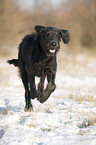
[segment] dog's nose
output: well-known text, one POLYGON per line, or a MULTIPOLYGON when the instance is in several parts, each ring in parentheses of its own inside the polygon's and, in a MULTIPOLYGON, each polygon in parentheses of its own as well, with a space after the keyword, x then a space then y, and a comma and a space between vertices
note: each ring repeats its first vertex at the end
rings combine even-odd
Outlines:
POLYGON ((56 42, 52 42, 51 45, 52 47, 56 47, 57 45, 57 43, 56 42))

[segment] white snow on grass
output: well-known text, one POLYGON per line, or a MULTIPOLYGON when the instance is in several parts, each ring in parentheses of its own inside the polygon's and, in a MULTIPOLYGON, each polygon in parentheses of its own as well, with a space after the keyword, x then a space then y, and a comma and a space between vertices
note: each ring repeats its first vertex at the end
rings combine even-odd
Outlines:
POLYGON ((58 70, 56 81, 57 88, 53 94, 50 97, 44 104, 40 104, 36 99, 31 101, 33 105, 34 111, 32 112, 24 112, 25 103, 24 96, 24 89, 21 81, 18 76, 18 72, 14 66, 9 66, 5 61, 0 61, 0 83, 1 81, 0 90, 0 145, 76 145, 96 145, 96 70, 96 59, 88 58, 88 62, 85 56, 83 56, 84 65, 82 63, 82 58, 80 55, 76 60, 75 65, 69 62, 66 67, 61 70, 58 70), (79 62, 79 67, 78 65, 79 62))

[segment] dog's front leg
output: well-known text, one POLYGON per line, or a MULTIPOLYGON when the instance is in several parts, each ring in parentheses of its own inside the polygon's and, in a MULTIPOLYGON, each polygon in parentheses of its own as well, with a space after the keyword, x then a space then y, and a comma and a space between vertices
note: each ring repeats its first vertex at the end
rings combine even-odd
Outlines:
POLYGON ((48 84, 46 88, 38 98, 37 98, 40 103, 44 103, 50 96, 53 91, 54 93, 54 91, 56 87, 55 82, 54 84, 55 78, 55 74, 50 74, 48 75, 47 76, 48 84))
POLYGON ((45 76, 44 76, 40 78, 40 81, 38 85, 38 94, 41 95, 41 94, 44 90, 44 84, 45 76))

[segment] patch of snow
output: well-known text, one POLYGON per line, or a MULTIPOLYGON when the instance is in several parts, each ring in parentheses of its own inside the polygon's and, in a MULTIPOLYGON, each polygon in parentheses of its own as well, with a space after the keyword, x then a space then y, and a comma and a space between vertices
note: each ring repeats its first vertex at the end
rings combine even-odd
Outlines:
MULTIPOLYGON (((96 83, 95 70, 91 76, 84 76, 82 75, 78 76, 74 70, 75 76, 66 74, 62 71, 58 71, 57 75, 56 80, 57 89, 44 104, 40 104, 36 99, 32 100, 34 111, 32 112, 24 112, 24 107, 25 103, 24 96, 24 89, 21 81, 17 75, 16 69, 13 69, 4 62, 0 65, 3 71, 1 82, 3 86, 0 86, 0 145, 57 145, 75 145, 73 144, 80 145, 96 145, 96 101, 93 99, 96 99, 96 83), (87 97, 94 98, 88 101, 87 97)), ((36 83, 40 82, 36 78, 36 83)), ((95 65, 91 65, 91 67, 96 67, 95 65)), ((82 57, 77 60, 81 61, 82 57)), ((90 67, 90 64, 85 66, 90 67)), ((77 71, 81 71, 81 69, 77 71)))

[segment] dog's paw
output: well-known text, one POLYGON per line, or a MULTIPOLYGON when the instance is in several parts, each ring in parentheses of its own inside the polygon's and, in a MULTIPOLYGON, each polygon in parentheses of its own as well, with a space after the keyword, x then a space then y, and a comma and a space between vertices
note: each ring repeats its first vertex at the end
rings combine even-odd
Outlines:
POLYGON ((44 92, 43 92, 40 94, 39 95, 37 99, 40 103, 44 103, 45 101, 44 96, 44 92))
POLYGON ((56 85, 51 83, 51 81, 47 86, 47 90, 51 92, 52 92, 56 89, 56 85))
POLYGON ((25 107, 24 111, 27 112, 33 112, 33 106, 32 105, 29 107, 25 107))
POLYGON ((53 91, 54 93, 54 91, 56 87, 56 85, 51 83, 51 81, 47 86, 47 87, 37 98, 37 99, 40 103, 44 103, 50 96, 53 91))
POLYGON ((37 100, 41 103, 43 103, 50 97, 51 93, 51 92, 48 91, 50 90, 45 90, 38 96, 37 100))

